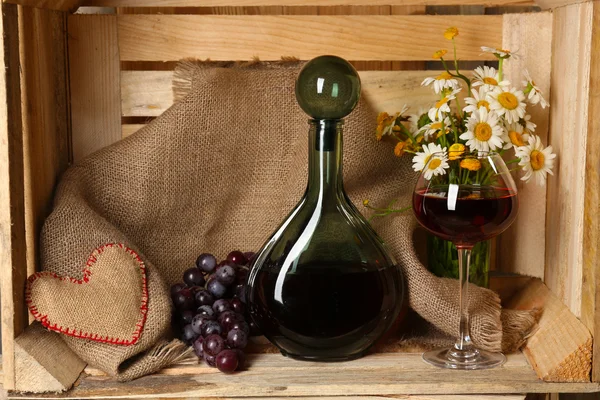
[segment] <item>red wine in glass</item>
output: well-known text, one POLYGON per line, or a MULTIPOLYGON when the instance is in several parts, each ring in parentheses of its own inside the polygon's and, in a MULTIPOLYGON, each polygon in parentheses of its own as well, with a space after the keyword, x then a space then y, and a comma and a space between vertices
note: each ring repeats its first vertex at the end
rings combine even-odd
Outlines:
POLYGON ((478 350, 470 339, 469 323, 468 274, 472 247, 478 242, 493 238, 507 229, 516 218, 518 207, 517 188, 507 167, 502 158, 496 153, 476 152, 450 156, 446 153, 432 154, 420 175, 413 193, 413 211, 419 223, 433 234, 443 239, 452 241, 458 249, 459 257, 459 303, 460 315, 458 340, 452 347, 434 350, 423 354, 423 359, 430 364, 443 368, 458 369, 481 369, 497 367, 505 362, 504 354, 478 350), (438 171, 442 161, 447 163, 444 171, 438 171))
POLYGON ((472 247, 475 243, 493 238, 508 228, 516 217, 514 212, 518 207, 518 199, 515 191, 507 188, 485 187, 475 186, 471 187, 460 186, 456 194, 455 200, 449 199, 447 188, 431 189, 423 189, 415 191, 413 198, 413 206, 414 212, 420 224, 435 235, 447 240, 452 241, 458 246, 472 247))

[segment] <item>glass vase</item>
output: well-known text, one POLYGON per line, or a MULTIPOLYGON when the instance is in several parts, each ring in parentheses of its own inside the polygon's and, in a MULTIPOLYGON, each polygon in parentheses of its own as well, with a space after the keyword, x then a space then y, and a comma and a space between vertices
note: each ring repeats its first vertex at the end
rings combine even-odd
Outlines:
MULTIPOLYGON (((427 256, 428 268, 435 276, 459 279, 459 262, 457 249, 453 243, 442 239, 427 232, 427 256)), ((470 266, 469 271, 469 278, 470 282, 485 288, 489 287, 489 274, 491 258, 491 240, 478 242, 472 249, 470 266)))

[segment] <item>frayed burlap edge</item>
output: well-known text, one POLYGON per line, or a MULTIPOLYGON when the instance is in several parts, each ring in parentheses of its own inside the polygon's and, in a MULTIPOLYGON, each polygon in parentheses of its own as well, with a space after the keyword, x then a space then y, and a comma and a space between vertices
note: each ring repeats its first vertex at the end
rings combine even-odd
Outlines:
POLYGON ((222 61, 200 60, 193 58, 186 58, 179 61, 174 70, 172 85, 174 102, 180 101, 191 91, 194 78, 196 73, 202 69, 213 68, 238 68, 242 69, 261 68, 292 68, 304 63, 297 58, 293 57, 282 57, 280 61, 270 61, 266 62, 262 61, 256 56, 251 61, 222 61))

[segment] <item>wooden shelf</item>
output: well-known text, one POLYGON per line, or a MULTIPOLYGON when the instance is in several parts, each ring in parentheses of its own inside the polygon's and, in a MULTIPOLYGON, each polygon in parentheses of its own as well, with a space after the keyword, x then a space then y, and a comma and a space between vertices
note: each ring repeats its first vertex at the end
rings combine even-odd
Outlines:
POLYGON ((479 394, 573 392, 589 392, 600 391, 600 383, 547 383, 538 379, 522 354, 509 355, 507 363, 501 368, 479 371, 456 371, 439 369, 425 364, 418 353, 383 353, 371 355, 355 361, 338 363, 322 363, 295 361, 276 354, 249 354, 250 367, 245 371, 231 375, 224 374, 203 364, 181 366, 164 370, 159 374, 149 376, 127 383, 118 383, 113 379, 91 370, 71 391, 63 394, 30 396, 26 395, 15 395, 10 398, 47 398, 51 399, 74 398, 151 398, 155 397, 200 398, 213 398, 319 396, 361 396, 411 394, 479 394))

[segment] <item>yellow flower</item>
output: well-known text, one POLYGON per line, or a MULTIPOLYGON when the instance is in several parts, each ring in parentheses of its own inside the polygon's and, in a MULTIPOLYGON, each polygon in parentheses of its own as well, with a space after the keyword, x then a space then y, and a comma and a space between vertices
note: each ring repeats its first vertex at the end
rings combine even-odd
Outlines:
POLYGON ((369 205, 369 201, 370 200, 366 199, 364 200, 363 201, 363 206, 367 207, 369 205))
POLYGON ((449 40, 455 39, 453 38, 457 36, 458 36, 459 32, 457 28, 455 27, 449 27, 444 33, 444 37, 449 40))
POLYGON ((406 142, 398 142, 394 149, 394 153, 397 157, 401 157, 404 153, 404 150, 406 146, 406 142))
POLYGON ((388 134, 392 131, 394 122, 397 116, 396 115, 392 116, 385 112, 378 113, 377 119, 376 138, 379 142, 384 135, 388 134))
POLYGON ((465 150, 465 146, 463 144, 459 143, 455 143, 449 147, 449 160, 455 160, 459 159, 462 154, 463 154, 465 150))
POLYGON ((465 159, 460 162, 460 167, 463 168, 467 169, 471 171, 476 171, 480 169, 481 168, 481 164, 479 160, 475 159, 465 159))
POLYGON ((434 53, 432 57, 434 59, 441 59, 446 53, 447 55, 447 50, 443 49, 445 50, 439 50, 434 53))

